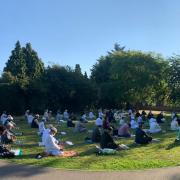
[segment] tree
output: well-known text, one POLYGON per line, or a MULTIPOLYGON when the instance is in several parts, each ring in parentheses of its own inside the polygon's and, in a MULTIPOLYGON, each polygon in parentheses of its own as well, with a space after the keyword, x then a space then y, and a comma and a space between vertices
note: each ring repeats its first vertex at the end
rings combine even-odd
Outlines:
POLYGON ((81 68, 79 64, 76 64, 75 67, 75 73, 80 74, 78 75, 82 75, 81 68))
POLYGON ((25 60, 23 54, 21 46, 19 41, 17 41, 16 45, 15 43, 15 48, 16 49, 12 50, 12 53, 8 60, 4 69, 3 72, 7 72, 11 73, 11 75, 15 77, 20 86, 24 87, 27 83, 26 71, 27 69, 25 60))
POLYGON ((168 86, 167 81, 165 77, 166 73, 165 73, 168 66, 168 62, 158 56, 154 56, 137 51, 126 51, 122 50, 116 51, 100 58, 97 63, 93 66, 91 77, 97 84, 99 88, 98 92, 99 101, 101 106, 105 104, 109 106, 121 106, 129 102, 134 105, 146 103, 151 104, 162 104, 167 101, 168 86))
POLYGON ((45 68, 44 69, 44 64, 40 58, 38 56, 37 52, 33 50, 30 43, 27 43, 25 48, 24 46, 22 49, 24 58, 26 65, 26 76, 31 80, 32 80, 39 77, 44 72, 45 68))
POLYGON ((170 99, 175 103, 180 103, 180 55, 177 55, 170 58, 170 64, 168 80, 170 89, 170 99))

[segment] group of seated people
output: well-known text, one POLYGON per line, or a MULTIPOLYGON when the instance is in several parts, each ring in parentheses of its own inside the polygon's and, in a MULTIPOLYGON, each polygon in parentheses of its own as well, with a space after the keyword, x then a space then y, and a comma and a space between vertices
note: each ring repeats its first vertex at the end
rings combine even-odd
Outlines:
POLYGON ((0 142, 3 144, 8 144, 12 143, 16 140, 16 136, 14 132, 13 133, 13 129, 17 128, 15 123, 13 121, 13 117, 10 115, 4 116, 6 115, 5 111, 1 117, 0 133, 0 142), (3 116, 3 120, 2 122, 2 118, 3 116))
MULTIPOLYGON (((151 111, 147 115, 145 111, 140 112, 138 111, 135 113, 130 110, 128 116, 124 113, 115 113, 111 110, 107 110, 103 112, 99 110, 92 133, 91 138, 92 142, 99 143, 102 149, 106 148, 119 150, 123 149, 114 141, 114 136, 128 138, 132 137, 130 129, 134 129, 135 135, 135 142, 138 144, 147 144, 152 142, 153 138, 149 134, 157 133, 161 131, 161 127, 160 124, 165 122, 163 112, 159 113, 156 118, 151 111), (149 129, 143 129, 143 125, 149 125, 149 129), (119 121, 119 128, 113 124, 114 122, 117 126, 117 121, 119 121)), ((46 129, 45 124, 49 120, 52 115, 47 109, 42 117, 42 119, 37 113, 34 117, 28 109, 25 115, 26 119, 31 126, 31 128, 37 128, 42 139, 42 144, 44 145, 46 154, 56 156, 74 156, 78 154, 73 151, 64 151, 64 147, 66 146, 66 143, 56 140, 55 136, 57 133, 57 129, 51 125, 46 129), (48 113, 48 117, 46 116, 48 113)), ((0 121, 2 125, 0 127, 0 132, 1 142, 6 144, 9 143, 14 142, 16 138, 15 133, 11 130, 17 126, 13 121, 12 116, 6 114, 6 112, 2 113, 0 121)), ((85 112, 78 121, 74 124, 71 119, 67 110, 64 110, 63 117, 59 117, 59 118, 67 121, 67 127, 73 127, 75 133, 87 132, 86 122, 87 122, 85 112)), ((179 130, 178 137, 180 141, 180 129, 179 127, 180 121, 177 114, 175 113, 172 115, 171 130, 179 130)), ((94 119, 95 117, 92 111, 89 115, 94 119)))

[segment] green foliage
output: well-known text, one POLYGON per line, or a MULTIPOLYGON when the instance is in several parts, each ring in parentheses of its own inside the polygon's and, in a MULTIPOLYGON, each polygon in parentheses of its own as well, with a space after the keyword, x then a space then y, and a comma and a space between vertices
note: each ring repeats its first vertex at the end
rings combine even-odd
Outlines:
POLYGON ((166 77, 166 72, 169 67, 167 62, 161 57, 156 55, 148 54, 137 51, 125 51, 124 48, 117 49, 113 51, 106 56, 100 58, 97 63, 93 66, 91 78, 96 82, 99 89, 100 104, 101 106, 105 105, 107 107, 117 106, 121 107, 123 104, 130 103, 135 105, 139 104, 160 105, 164 105, 168 98, 168 85, 166 77))
POLYGON ((173 102, 177 104, 180 104, 180 56, 178 55, 175 56, 170 59, 169 75, 168 77, 170 89, 170 96, 173 102))
POLYGON ((29 79, 32 80, 39 77, 44 71, 45 70, 44 65, 40 58, 38 56, 36 52, 36 51, 33 50, 30 43, 28 43, 27 42, 26 47, 22 48, 23 53, 26 65, 26 77, 27 75, 29 79))
POLYGON ((54 111, 67 108, 73 111, 82 111, 88 108, 94 107, 113 108, 121 108, 130 104, 134 106, 142 107, 143 105, 164 106, 164 105, 179 106, 180 104, 180 56, 174 56, 168 61, 159 54, 151 53, 145 53, 138 51, 125 50, 125 46, 116 43, 113 50, 109 51, 106 56, 101 56, 92 68, 90 78, 88 78, 87 73, 82 74, 80 64, 76 64, 74 69, 69 66, 61 66, 55 65, 45 68, 43 62, 38 56, 37 52, 32 48, 30 43, 27 43, 25 47, 21 47, 20 43, 18 40, 7 62, 0 80, 1 101, 0 103, 2 111, 5 109, 17 114, 22 114, 26 108, 30 109, 34 112, 42 113, 44 109, 48 108, 54 111))

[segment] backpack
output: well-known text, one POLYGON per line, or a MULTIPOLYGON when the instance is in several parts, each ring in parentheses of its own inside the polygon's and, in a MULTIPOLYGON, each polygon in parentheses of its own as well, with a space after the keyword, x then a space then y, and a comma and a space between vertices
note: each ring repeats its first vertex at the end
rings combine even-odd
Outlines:
POLYGON ((5 158, 11 158, 15 157, 15 154, 14 153, 9 151, 5 146, 1 145, 0 146, 0 157, 5 158))

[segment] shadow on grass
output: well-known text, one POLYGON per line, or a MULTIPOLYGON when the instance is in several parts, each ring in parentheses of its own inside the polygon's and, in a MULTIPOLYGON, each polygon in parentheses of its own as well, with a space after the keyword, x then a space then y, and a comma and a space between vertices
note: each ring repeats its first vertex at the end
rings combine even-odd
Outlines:
POLYGON ((166 149, 167 150, 174 149, 172 148, 179 147, 180 146, 180 142, 176 142, 174 141, 171 145, 170 143, 166 149))
POLYGON ((42 168, 41 166, 41 168, 28 166, 24 165, 17 165, 9 163, 4 163, 0 164, 0 170, 1 168, 0 175, 1 179, 5 178, 12 179, 15 177, 23 178, 24 179, 25 177, 29 177, 34 176, 38 174, 46 173, 47 171, 47 169, 46 168, 42 168))

